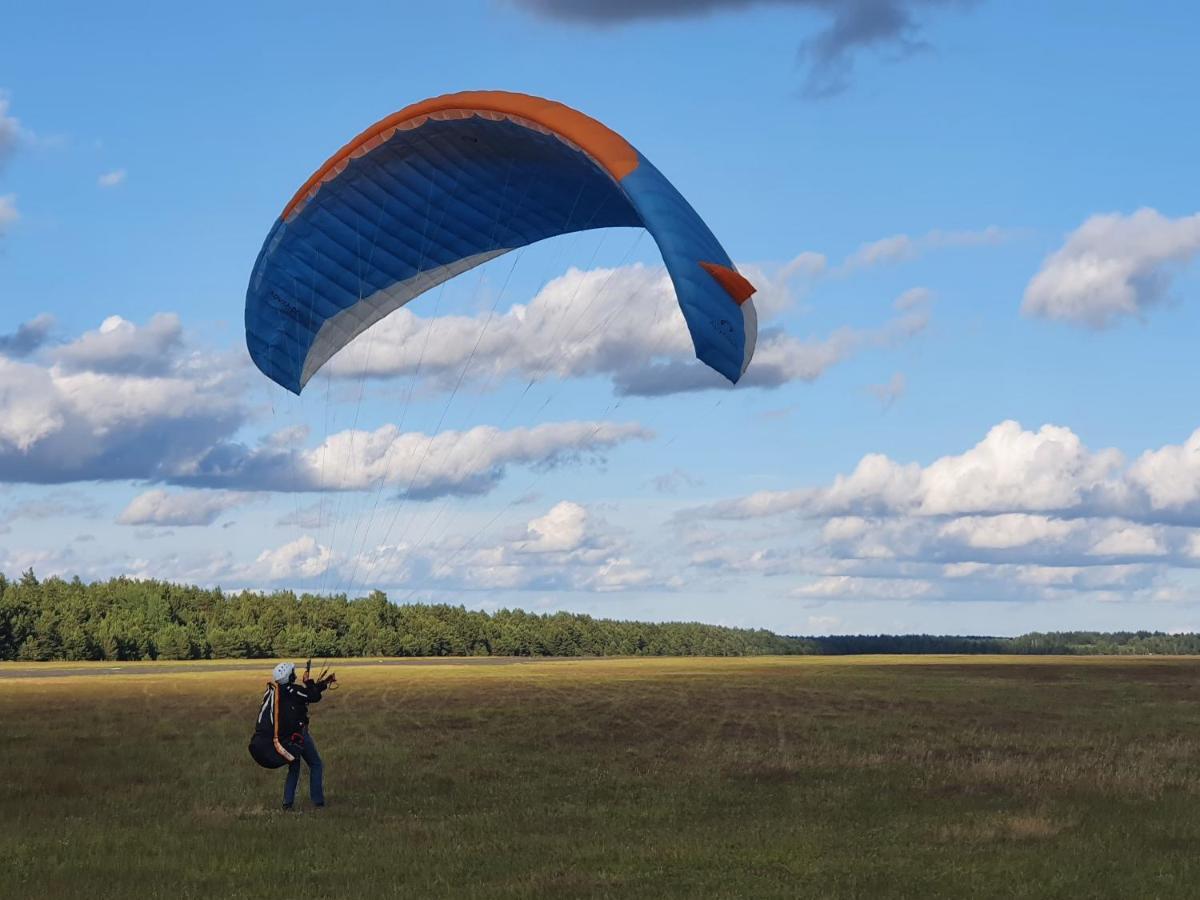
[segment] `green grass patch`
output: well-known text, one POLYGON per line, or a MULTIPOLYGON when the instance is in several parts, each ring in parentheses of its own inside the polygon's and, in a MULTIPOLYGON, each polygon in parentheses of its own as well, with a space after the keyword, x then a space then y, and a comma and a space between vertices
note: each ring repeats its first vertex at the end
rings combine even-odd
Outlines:
POLYGON ((326 762, 329 809, 302 812, 278 812, 283 773, 257 769, 245 749, 267 673, 202 671, 169 674, 143 663, 133 675, 5 679, 20 667, 0 668, 0 821, 0 897, 66 897, 535 897, 1194 897, 1199 873, 1193 849, 1200 840, 1200 711, 1195 703, 1200 662, 1186 660, 863 657, 564 661, 503 665, 455 665, 346 668, 343 687, 314 709, 314 732, 326 762))

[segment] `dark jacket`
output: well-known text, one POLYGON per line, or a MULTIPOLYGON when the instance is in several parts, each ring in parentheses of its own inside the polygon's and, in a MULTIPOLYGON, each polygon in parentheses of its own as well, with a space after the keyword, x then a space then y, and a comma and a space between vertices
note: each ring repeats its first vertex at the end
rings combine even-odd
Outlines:
POLYGON ((265 693, 256 726, 256 733, 289 738, 303 734, 309 723, 308 705, 320 701, 325 686, 314 681, 304 682, 295 682, 284 685, 269 684, 265 693), (277 731, 275 725, 277 719, 279 724, 277 731))
POLYGON ((308 705, 319 701, 326 685, 312 681, 282 685, 270 682, 264 694, 250 748, 251 754, 260 764, 270 768, 292 762, 297 755, 309 722, 308 705))

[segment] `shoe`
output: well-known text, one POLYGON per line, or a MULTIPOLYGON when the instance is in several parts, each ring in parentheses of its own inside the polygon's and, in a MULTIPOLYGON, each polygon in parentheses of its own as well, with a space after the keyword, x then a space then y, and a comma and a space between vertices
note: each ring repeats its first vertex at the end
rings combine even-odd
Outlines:
POLYGON ((292 811, 294 807, 293 804, 283 803, 281 808, 283 812, 292 811))

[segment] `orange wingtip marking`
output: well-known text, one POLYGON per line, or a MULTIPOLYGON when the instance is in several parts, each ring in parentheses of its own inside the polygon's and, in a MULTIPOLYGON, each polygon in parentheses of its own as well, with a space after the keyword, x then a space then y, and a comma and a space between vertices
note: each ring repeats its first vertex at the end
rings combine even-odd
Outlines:
POLYGON ((618 182, 637 168, 639 161, 637 151, 621 136, 596 120, 564 104, 525 94, 497 91, 467 91, 435 97, 409 106, 375 123, 348 143, 309 178, 284 209, 283 218, 288 219, 319 189, 320 185, 341 173, 351 159, 370 151, 393 136, 396 131, 419 127, 431 118, 439 120, 477 116, 499 119, 505 118, 552 133, 588 154, 618 182))
POLYGON ((756 292, 756 288, 743 276, 734 269, 718 264, 702 261, 698 264, 707 271, 726 291, 736 303, 740 306, 756 292))

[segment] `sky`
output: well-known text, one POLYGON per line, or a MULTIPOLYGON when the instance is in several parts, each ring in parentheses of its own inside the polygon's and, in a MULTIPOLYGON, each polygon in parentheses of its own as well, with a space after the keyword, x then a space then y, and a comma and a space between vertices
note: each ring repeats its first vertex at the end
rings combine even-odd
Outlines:
POLYGON ((387 593, 391 599, 762 627, 790 634, 906 632, 1013 634, 1058 628, 1200 630, 1200 432, 1195 339, 1200 332, 1200 129, 1193 116, 1200 10, 1185 2, 1083 4, 985 0, 459 0, 442 4, 27 4, 7 12, 0 36, 0 571, 98 579, 123 574, 237 588, 387 593), (296 398, 263 377, 248 359, 242 322, 248 275, 268 230, 298 186, 346 141, 378 119, 422 98, 470 88, 521 91, 566 102, 621 132, 681 190, 756 287, 761 333, 755 359, 736 388, 710 380, 697 362, 654 241, 637 229, 612 229, 560 237, 502 257, 420 297, 348 346, 296 398))

